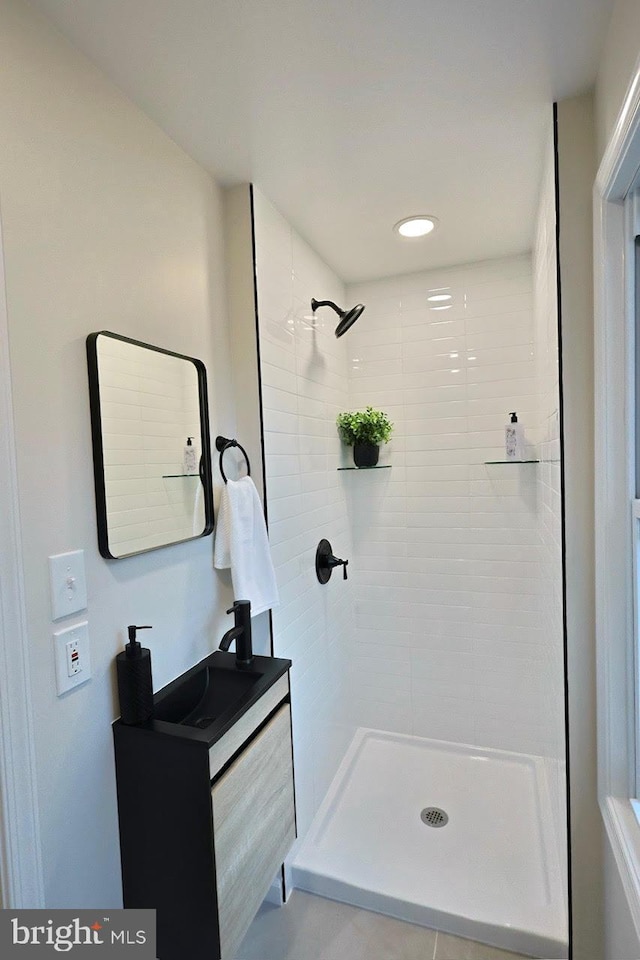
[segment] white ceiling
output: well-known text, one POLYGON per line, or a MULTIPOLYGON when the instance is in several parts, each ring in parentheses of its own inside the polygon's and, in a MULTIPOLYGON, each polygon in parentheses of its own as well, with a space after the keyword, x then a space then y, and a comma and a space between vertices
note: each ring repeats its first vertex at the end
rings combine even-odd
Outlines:
POLYGON ((545 137, 552 101, 581 92, 592 85, 612 0, 31 0, 180 144, 225 185, 252 179, 333 268, 348 282, 525 251, 530 248, 545 137), (404 242, 391 233, 394 222, 413 213, 431 213, 440 219, 440 229, 424 241, 404 242))

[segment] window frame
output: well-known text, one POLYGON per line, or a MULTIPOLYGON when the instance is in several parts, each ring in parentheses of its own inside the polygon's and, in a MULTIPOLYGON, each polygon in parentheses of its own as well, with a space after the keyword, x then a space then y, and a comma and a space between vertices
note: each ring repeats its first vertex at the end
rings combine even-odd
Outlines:
POLYGON ((636 725, 636 705, 640 683, 636 681, 636 633, 634 611, 634 547, 639 525, 636 519, 635 408, 635 235, 633 229, 637 205, 626 199, 637 182, 640 165, 640 62, 601 163, 594 187, 595 368, 595 456, 596 632, 598 719, 598 796, 604 825, 626 895, 636 931, 640 938, 640 822, 633 811, 640 781, 636 767, 636 738, 640 744, 640 724, 636 725))

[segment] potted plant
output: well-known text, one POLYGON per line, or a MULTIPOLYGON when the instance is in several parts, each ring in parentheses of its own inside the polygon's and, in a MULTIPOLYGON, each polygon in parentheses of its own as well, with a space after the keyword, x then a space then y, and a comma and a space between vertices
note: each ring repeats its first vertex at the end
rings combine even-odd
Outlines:
POLYGON ((385 413, 368 406, 364 411, 346 412, 339 414, 336 421, 339 435, 343 442, 354 447, 354 462, 357 467, 371 467, 376 465, 378 461, 380 443, 389 441, 393 430, 393 425, 385 413))

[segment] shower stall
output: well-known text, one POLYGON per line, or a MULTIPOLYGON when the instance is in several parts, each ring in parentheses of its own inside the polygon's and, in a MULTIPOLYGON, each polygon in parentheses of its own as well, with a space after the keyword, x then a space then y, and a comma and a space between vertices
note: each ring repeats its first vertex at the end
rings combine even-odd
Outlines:
POLYGON ((256 189, 252 190, 252 205, 266 502, 281 603, 272 613, 274 654, 292 658, 292 697, 298 840, 285 869, 288 885, 518 952, 550 958, 567 957, 567 859, 563 640, 561 470, 553 158, 550 147, 533 248, 530 253, 345 286, 256 189), (339 440, 335 423, 340 411, 381 408, 395 424, 375 469, 354 469, 349 450, 339 440), (328 538, 336 555, 349 560, 349 577, 317 582, 315 548, 328 538), (504 426, 515 409, 525 432, 526 460, 505 462, 504 426), (312 299, 357 305, 359 321, 338 338, 332 312, 308 307, 312 299))

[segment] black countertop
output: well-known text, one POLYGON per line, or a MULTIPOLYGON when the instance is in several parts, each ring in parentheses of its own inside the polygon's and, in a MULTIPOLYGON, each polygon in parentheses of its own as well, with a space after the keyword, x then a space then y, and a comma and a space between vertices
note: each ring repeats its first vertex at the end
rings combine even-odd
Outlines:
MULTIPOLYGON (((235 654, 216 651, 159 690, 154 696, 154 708, 156 717, 134 728, 142 733, 175 737, 210 747, 230 730, 233 726, 291 667, 292 662, 286 659, 255 655, 250 669, 238 670, 235 654), (203 727, 189 725, 178 718, 183 691, 198 683, 199 676, 210 667, 215 671, 218 680, 224 687, 224 675, 228 670, 230 687, 236 680, 237 674, 241 673, 256 680, 249 687, 207 725, 203 727), (172 719, 158 719, 163 713, 172 719)), ((127 726, 119 719, 114 722, 114 727, 127 726)))

